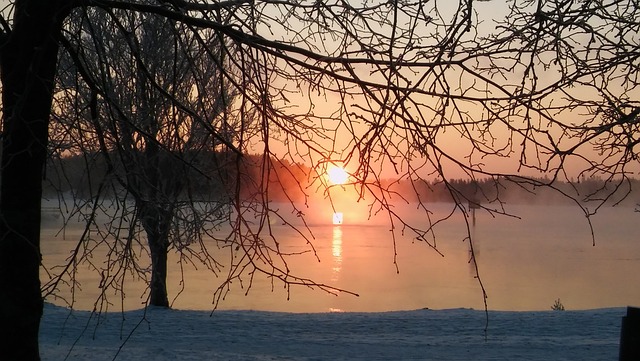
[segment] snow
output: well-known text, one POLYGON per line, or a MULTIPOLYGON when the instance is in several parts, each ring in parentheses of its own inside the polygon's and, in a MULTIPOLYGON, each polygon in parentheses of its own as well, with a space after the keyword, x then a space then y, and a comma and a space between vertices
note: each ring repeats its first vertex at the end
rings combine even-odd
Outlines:
POLYGON ((257 311, 194 311, 152 308, 132 311, 103 313, 99 315, 46 304, 41 327, 40 343, 43 360, 223 360, 613 360, 618 358, 621 319, 626 313, 626 308, 616 308, 576 311, 505 312, 489 310, 488 327, 485 335, 485 311, 467 309, 398 311, 374 313, 281 313, 257 311))

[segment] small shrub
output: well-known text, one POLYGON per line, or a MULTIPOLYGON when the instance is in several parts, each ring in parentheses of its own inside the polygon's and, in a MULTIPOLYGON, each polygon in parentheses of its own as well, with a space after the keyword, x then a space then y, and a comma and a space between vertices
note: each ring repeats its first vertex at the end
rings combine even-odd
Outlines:
POLYGON ((560 299, 559 297, 551 307, 552 310, 557 311, 564 311, 565 309, 565 308, 560 299))

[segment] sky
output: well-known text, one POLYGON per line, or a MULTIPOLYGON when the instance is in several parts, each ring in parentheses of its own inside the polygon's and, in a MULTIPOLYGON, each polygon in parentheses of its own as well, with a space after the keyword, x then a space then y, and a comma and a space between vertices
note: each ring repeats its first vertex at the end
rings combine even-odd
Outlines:
MULTIPOLYGON (((418 144, 422 139, 406 139, 404 125, 400 120, 395 124, 385 124, 386 129, 379 136, 390 139, 372 143, 376 151, 369 153, 360 140, 370 130, 364 119, 352 116, 358 114, 365 117, 371 117, 358 109, 367 107, 362 97, 355 95, 342 98, 333 93, 322 93, 303 84, 298 89, 293 83, 281 84, 276 80, 271 86, 283 86, 289 102, 277 103, 282 105, 285 113, 299 115, 298 120, 316 126, 322 124, 316 136, 309 135, 309 141, 325 148, 325 155, 308 153, 300 142, 281 144, 283 133, 271 132, 271 149, 279 156, 286 157, 293 149, 293 160, 307 163, 318 162, 324 156, 344 159, 351 156, 347 169, 354 173, 361 165, 362 161, 371 162, 371 167, 385 179, 406 175, 427 161, 436 159, 440 150, 457 161, 490 172, 541 176, 542 174, 532 169, 519 167, 520 154, 526 154, 528 161, 535 165, 537 155, 530 144, 528 152, 520 153, 521 137, 509 135, 504 126, 492 126, 492 139, 487 139, 484 144, 495 148, 514 149, 510 157, 498 157, 477 153, 472 157, 468 157, 471 151, 471 143, 464 138, 468 136, 478 140, 483 135, 479 128, 464 136, 460 134, 459 127, 444 131, 442 124, 434 141, 439 151, 429 152, 429 159, 419 151, 431 149, 430 146, 418 144), (325 118, 335 116, 341 107, 352 115, 345 123, 325 118), (329 139, 319 140, 324 133, 329 139), (391 136, 392 128, 397 134, 391 136), (355 130, 356 136, 348 134, 355 130), (314 102, 312 108, 308 101, 314 102), (311 116, 304 119, 308 112, 311 116), (339 130, 334 135, 334 128, 339 130)), ((494 31, 494 26, 489 17, 503 17, 508 9, 506 2, 474 2, 474 8, 481 20, 480 31, 494 31)), ((465 173, 451 161, 442 158, 438 160, 443 166, 443 175, 447 178, 466 178, 465 173)), ((429 7, 436 3, 442 22, 447 22, 454 12, 456 1, 429 2, 429 7)), ((290 36, 276 22, 262 36, 274 39, 290 36)), ((416 96, 416 100, 423 103, 425 122, 430 124, 433 115, 426 110, 435 99, 416 96)), ((586 164, 579 161, 571 161, 566 165, 569 172, 569 178, 575 177, 586 164)), ((482 110, 470 105, 463 120, 473 121, 481 118, 482 110)), ((366 81, 380 79, 367 68, 356 68, 366 81)), ((434 168, 430 165, 416 171, 416 175, 429 177, 434 168)), ((600 155, 588 149, 583 154, 588 158, 596 159, 600 155)), ((331 37, 317 40, 317 46, 331 44, 331 37)), ((540 72, 540 81, 546 77, 553 77, 554 71, 540 72)), ((638 173, 640 166, 632 163, 629 170, 638 173)), ((459 80, 464 84, 473 81, 466 76, 459 80)), ((459 91, 455 86, 456 79, 450 79, 455 93, 459 91)), ((426 81, 425 87, 431 83, 438 84, 436 79, 426 81)), ((415 112, 416 108, 409 105, 408 112, 415 112)), ((258 143, 255 150, 260 151, 262 146, 258 143)), ((295 29, 306 35, 305 29, 295 29)), ((379 110, 375 104, 372 111, 379 110)), ((418 121, 422 118, 414 113, 418 121)), ((344 114, 338 118, 346 119, 344 114)), ((416 73, 415 80, 421 75, 416 73)), ((463 102, 457 105, 466 106, 463 102)), ((400 22, 405 19, 401 15, 400 22)))

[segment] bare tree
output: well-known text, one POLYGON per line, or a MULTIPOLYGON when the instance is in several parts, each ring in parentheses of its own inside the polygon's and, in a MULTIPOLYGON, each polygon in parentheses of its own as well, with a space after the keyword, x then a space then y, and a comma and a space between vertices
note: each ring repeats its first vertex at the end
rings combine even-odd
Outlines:
MULTIPOLYGON (((130 215, 130 223, 124 235, 117 217, 107 224, 106 237, 130 239, 138 239, 138 223, 144 230, 151 260, 149 304, 169 307, 166 283, 167 255, 170 247, 182 251, 198 237, 183 231, 196 229, 183 223, 189 222, 217 224, 229 210, 230 189, 226 189, 220 174, 227 166, 222 162, 241 127, 229 111, 233 96, 224 86, 223 68, 224 59, 219 53, 218 36, 211 32, 192 33, 165 17, 130 14, 120 11, 87 11, 73 16, 66 47, 71 53, 65 58, 69 68, 60 67, 63 88, 57 98, 55 119, 61 129, 52 139, 69 153, 78 152, 83 153, 99 147, 104 159, 100 161, 108 168, 105 172, 120 189, 102 199, 111 204, 116 202, 123 215, 130 215), (211 200, 211 188, 204 192, 204 187, 217 187, 218 191, 211 200), (84 137, 88 129, 98 137, 84 137)), ((64 274, 75 270, 70 265, 47 286, 53 291, 64 274)), ((106 196, 98 192, 91 197, 96 200, 106 196)), ((88 219, 97 210, 89 207, 88 219)), ((127 257, 127 252, 115 252, 120 257, 127 257)), ((103 275, 110 275, 112 270, 100 270, 103 275)), ((76 264, 81 255, 69 262, 76 264)), ((114 242, 100 239, 106 245, 114 242)))
MULTIPOLYGON (((33 216, 24 227, 21 213, 39 214, 40 180, 43 166, 57 44, 68 42, 67 33, 59 36, 68 12, 99 8, 108 13, 155 14, 181 25, 182 31, 197 34, 207 28, 220 38, 221 50, 239 76, 224 75, 229 87, 238 93, 235 107, 241 124, 248 113, 258 126, 241 135, 234 147, 241 155, 252 149, 264 155, 260 170, 266 176, 276 169, 273 158, 307 163, 319 170, 326 162, 340 162, 352 167, 351 181, 369 203, 372 211, 386 210, 393 229, 412 233, 437 251, 432 227, 439 219, 424 227, 408 224, 394 212, 391 201, 400 196, 382 184, 383 171, 391 171, 401 178, 432 179, 442 182, 458 201, 451 209, 466 215, 468 210, 461 193, 448 179, 454 174, 495 180, 496 193, 477 200, 487 212, 508 213, 500 199, 501 182, 510 181, 529 189, 533 186, 555 187, 553 180, 577 174, 603 174, 615 184, 614 191, 629 191, 627 179, 637 171, 638 102, 637 97, 639 5, 633 1, 513 1, 503 15, 495 15, 495 4, 462 0, 458 2, 395 1, 376 3, 273 1, 249 2, 238 0, 214 3, 170 0, 144 2, 99 0, 39 1, 17 0, 13 22, 4 21, 3 70, 4 137, 1 206, 3 222, 1 286, 8 290, 21 289, 26 278, 34 288, 14 299, 2 295, 2 330, 2 349, 13 350, 24 341, 36 346, 38 323, 42 301, 36 290, 39 235, 33 230, 40 220, 33 216), (20 333, 13 326, 25 322, 8 314, 36 314, 20 333), (542 173, 552 175, 547 183, 533 177, 542 173), (41 74, 33 60, 47 60, 41 74), (28 257, 21 265, 16 264, 17 255, 28 257), (20 272, 19 282, 7 281, 20 272), (15 157, 25 157, 15 169, 15 157)), ((282 215, 270 207, 268 185, 264 177, 254 181, 264 190, 248 204, 236 197, 233 236, 228 239, 239 254, 228 271, 227 280, 263 271, 289 286, 299 284, 332 289, 301 277, 292 277, 268 220, 282 215), (250 223, 245 209, 252 209, 250 223)), ((584 195, 558 190, 581 206, 587 216, 593 211, 578 201, 596 199, 596 208, 607 200, 611 187, 603 193, 584 195)), ((112 97, 94 84, 88 84, 106 104, 112 97)), ((126 27, 109 30, 127 36, 126 27)), ((88 83, 95 74, 86 73, 81 80, 88 83)), ((419 207, 428 211, 428 203, 420 202, 419 207)))
MULTIPOLYGON (((565 172, 572 167, 577 179, 594 175, 602 176, 617 189, 628 193, 628 176, 637 175, 640 102, 638 98, 640 31, 638 1, 588 1, 578 2, 548 1, 524 1, 512 4, 508 15, 496 25, 496 32, 486 38, 485 46, 489 67, 480 68, 483 74, 506 77, 510 73, 518 74, 518 82, 509 87, 501 87, 517 101, 501 102, 500 119, 517 119, 520 127, 513 129, 524 135, 519 159, 529 159, 522 165, 553 175, 552 179, 566 177, 565 172), (531 156, 540 153, 537 161, 531 156)), ((604 187, 592 194, 579 195, 586 200, 595 200, 600 205, 611 196, 610 190, 604 187)))
POLYGON ((0 287, 2 291, 0 298, 0 353, 7 359, 39 360, 38 341, 38 332, 43 303, 40 291, 39 273, 40 257, 39 247, 41 183, 46 155, 47 135, 58 46, 57 39, 64 19, 70 10, 63 1, 39 2, 22 1, 17 4, 12 28, 3 20, 1 60, 3 122, 2 155, 2 178, 0 188, 0 287))

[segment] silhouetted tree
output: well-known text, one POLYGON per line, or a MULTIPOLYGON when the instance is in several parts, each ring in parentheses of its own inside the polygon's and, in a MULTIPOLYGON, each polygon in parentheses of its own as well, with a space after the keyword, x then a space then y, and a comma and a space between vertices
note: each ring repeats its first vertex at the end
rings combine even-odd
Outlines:
MULTIPOLYGON (((240 134, 236 143, 226 145, 237 154, 234 212, 227 244, 237 251, 226 276, 228 281, 257 273, 267 274, 289 286, 300 284, 332 291, 330 287, 291 274, 269 222, 271 218, 282 218, 278 209, 269 205, 269 181, 275 158, 307 163, 318 173, 327 162, 341 162, 349 167, 353 184, 374 210, 387 210, 392 229, 404 229, 437 250, 436 244, 429 237, 432 226, 409 225, 389 207, 393 192, 381 183, 383 171, 395 172, 397 177, 440 181, 457 201, 452 210, 466 214, 469 209, 450 179, 465 177, 472 181, 512 182, 528 190, 545 185, 578 202, 583 195, 554 186, 559 178, 571 182, 571 171, 581 176, 601 175, 615 186, 589 198, 601 204, 612 193, 629 191, 629 176, 637 166, 640 105, 637 101, 639 11, 636 2, 568 1, 513 1, 499 14, 494 2, 396 1, 373 3, 232 0, 212 3, 180 0, 134 1, 98 0, 16 0, 12 14, 2 18, 3 146, 0 197, 2 220, 0 272, 1 351, 22 359, 37 359, 37 330, 43 303, 38 287, 40 197, 58 44, 69 54, 80 54, 65 22, 70 11, 81 16, 97 7, 115 19, 117 14, 154 14, 175 22, 185 32, 213 31, 235 71, 222 76, 238 94, 233 107, 241 124, 250 119, 256 126, 240 134), (239 159, 251 149, 262 156, 259 179, 241 176, 239 159), (263 191, 246 203, 238 198, 241 177, 263 191), (29 345, 30 355, 17 356, 22 345, 29 345), (548 175, 549 182, 541 182, 540 174, 548 175)), ((114 97, 91 80, 114 70, 104 63, 100 69, 83 68, 79 57, 70 56, 82 73, 79 80, 94 92, 93 102, 110 104, 114 97)), ((502 202, 480 204, 492 213, 508 213, 502 202)), ((132 41, 129 28, 116 26, 108 30, 132 41)), ((98 34, 86 33, 88 39, 99 42, 98 34)), ((490 198, 500 200, 499 185, 490 198)), ((582 205, 587 217, 594 211, 582 205)), ((104 139, 104 134, 94 134, 97 141, 104 139)), ((217 58, 217 54, 204 53, 204 57, 217 58)))
MULTIPOLYGON (((210 192, 195 194, 195 185, 217 187, 221 179, 206 162, 217 163, 216 151, 226 150, 240 132, 240 125, 228 111, 234 96, 225 88, 224 67, 226 54, 222 54, 218 36, 211 31, 191 32, 174 21, 158 15, 133 14, 123 11, 86 10, 71 17, 71 25, 66 29, 70 54, 62 57, 59 77, 62 81, 61 95, 57 97, 56 119, 62 131, 53 136, 55 142, 68 152, 89 151, 99 145, 113 181, 121 188, 122 192, 116 192, 116 201, 123 212, 131 215, 130 234, 124 238, 137 237, 136 229, 139 223, 144 231, 151 261, 149 304, 169 307, 166 283, 167 273, 167 255, 171 247, 180 248, 187 246, 196 237, 182 232, 186 228, 181 222, 216 222, 229 211, 227 189, 215 197, 216 206, 198 207, 195 202, 212 201, 210 192), (88 130, 99 137, 82 137, 88 130), (190 213, 187 220, 178 217, 190 213)), ((116 222, 109 225, 108 237, 120 232, 116 222)), ((225 166, 218 163, 218 173, 225 166)))
POLYGON ((51 108, 58 43, 62 24, 70 9, 66 1, 23 1, 16 4, 12 27, 3 22, 0 52, 0 64, 2 84, 2 175, 0 187, 0 291, 0 355, 6 360, 39 360, 38 333, 43 304, 40 291, 39 270, 41 256, 39 251, 41 186, 46 155, 48 124, 51 108))

